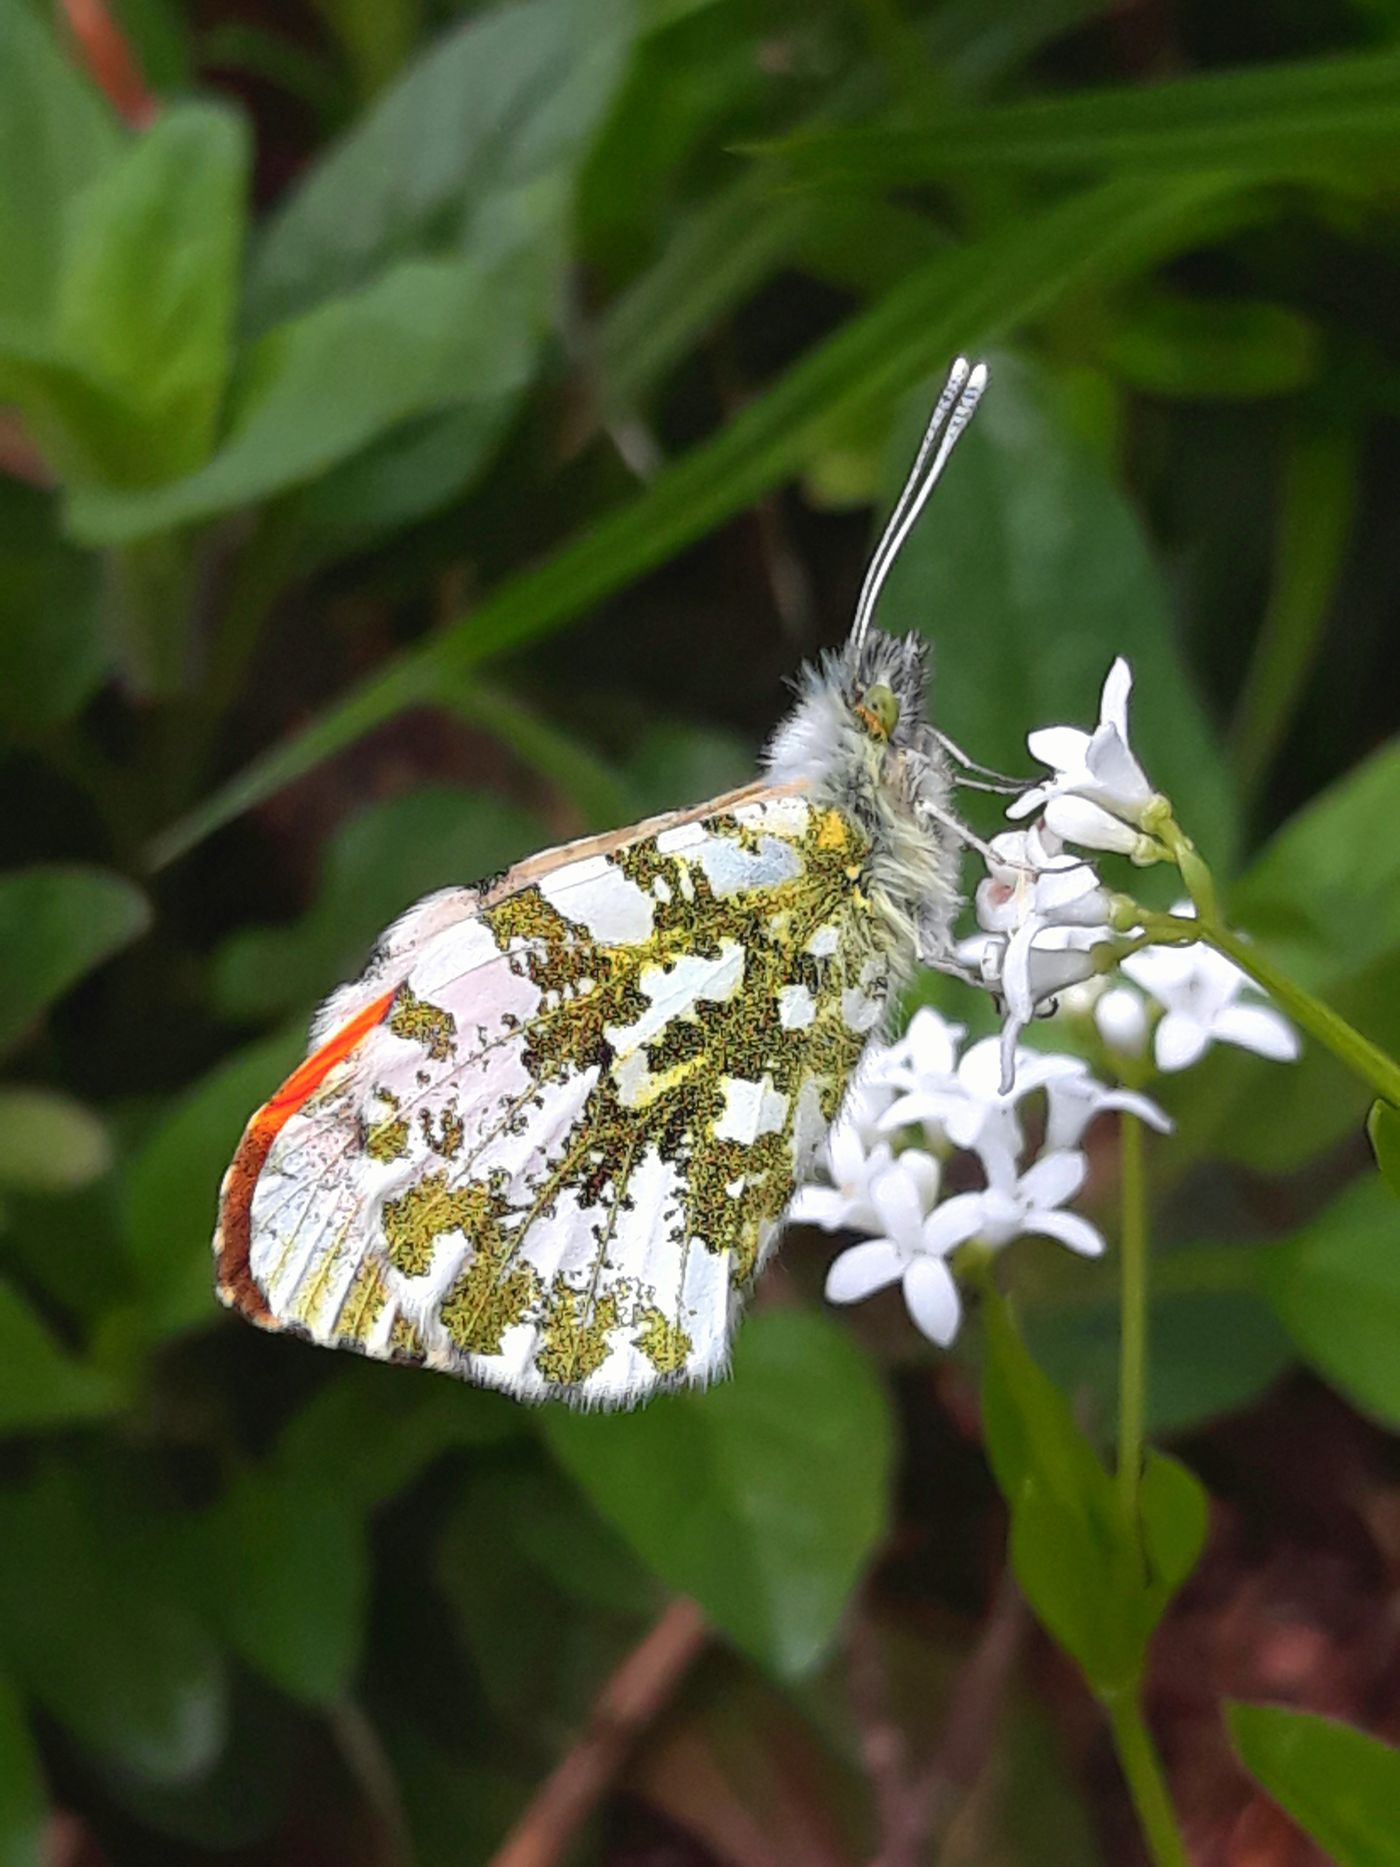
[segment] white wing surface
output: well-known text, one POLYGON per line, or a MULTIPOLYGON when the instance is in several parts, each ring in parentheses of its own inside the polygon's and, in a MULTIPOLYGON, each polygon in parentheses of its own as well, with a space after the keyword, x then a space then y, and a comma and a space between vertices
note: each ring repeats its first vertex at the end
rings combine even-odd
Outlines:
POLYGON ((265 1327, 291 1329, 319 1343, 423 1364, 530 1399, 561 1397, 586 1406, 627 1405, 663 1386, 706 1381, 724 1369, 740 1303, 775 1242, 794 1189, 835 1113, 884 999, 885 982, 861 885, 866 842, 841 812, 811 804, 801 792, 756 786, 684 815, 531 859, 491 887, 429 896, 389 931, 362 981, 335 994, 314 1026, 312 1055, 252 1120, 224 1184, 216 1245, 219 1296, 265 1327))

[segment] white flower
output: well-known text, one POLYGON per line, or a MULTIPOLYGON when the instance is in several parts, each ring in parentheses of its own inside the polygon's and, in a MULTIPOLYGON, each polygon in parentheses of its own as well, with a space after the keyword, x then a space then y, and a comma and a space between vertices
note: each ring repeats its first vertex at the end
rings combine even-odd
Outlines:
POLYGON ((816 1183, 798 1189, 788 1215, 795 1221, 814 1224, 831 1231, 847 1228, 865 1230, 878 1225, 873 1200, 873 1183, 895 1165, 892 1145, 877 1129, 878 1116, 896 1092, 881 1085, 861 1082, 853 1088, 827 1137, 817 1164, 829 1177, 830 1184, 816 1183))
POLYGON ((1026 952, 1025 966, 1008 979, 1004 971, 1009 949, 994 937, 979 941, 960 942, 959 952, 978 966, 983 983, 1003 1001, 1003 1025, 1000 1041, 1000 1086, 1003 1092, 1012 1091, 1019 1055, 1028 1054, 1018 1048, 1020 1034, 1042 1006, 1070 987, 1089 981, 1099 971, 1097 949, 1108 930, 1065 927, 1044 929, 1037 944, 1026 952))
POLYGON ((1130 1113, 1161 1133, 1170 1133, 1174 1124, 1163 1110, 1146 1096, 1128 1089, 1115 1089, 1102 1084, 1085 1070, 1080 1073, 1064 1073, 1047 1081, 1047 1119, 1043 1146, 1047 1154, 1075 1148, 1092 1120, 1101 1113, 1111 1111, 1130 1113))
MULTIPOLYGON (((1154 1058, 1163 1073, 1183 1070, 1198 1061, 1217 1041, 1239 1046, 1275 1060, 1292 1061, 1299 1055, 1300 1043, 1294 1028, 1282 1014, 1265 1002, 1241 1002, 1241 993, 1258 991, 1245 973, 1229 959, 1200 943, 1183 948, 1150 946, 1122 960, 1122 970, 1160 1004, 1164 1011, 1154 1033, 1154 1058)), ((1190 917, 1195 911, 1187 901, 1171 910, 1180 917, 1190 917)))
POLYGON ((1130 985, 1118 984, 1103 992, 1093 1004, 1093 1014, 1101 1037, 1109 1048, 1126 1056, 1139 1057, 1145 1049, 1150 1027, 1147 1006, 1140 992, 1130 985))
POLYGON ((978 924, 992 937, 967 949, 983 980, 1004 1001, 1001 1086, 1009 1089, 1017 1040, 1039 1004, 1067 986, 1093 976, 1096 966, 1089 952, 1108 933, 1109 899, 1091 865, 1066 853, 1060 838, 1036 823, 1028 831, 1004 833, 991 841, 987 877, 976 890, 978 924))
POLYGON ((1088 1166, 1084 1156, 1078 1152, 1063 1151, 1046 1153, 1020 1176, 1002 1167, 990 1172, 987 1189, 953 1196, 933 1211, 923 1228, 924 1249, 946 1254, 974 1237, 990 1248, 999 1249, 1021 1235, 1050 1236, 1082 1255, 1097 1256, 1104 1251, 1104 1240, 1096 1228, 1082 1216, 1059 1209, 1082 1187, 1088 1166))
POLYGON ((926 1235, 935 1215, 940 1172, 936 1160, 917 1150, 907 1150, 872 1183, 873 1222, 864 1228, 877 1234, 841 1252, 830 1266, 824 1291, 829 1301, 852 1304, 899 1281, 909 1314, 920 1330, 938 1345, 947 1346, 955 1336, 961 1316, 961 1304, 956 1285, 941 1253, 929 1247, 926 1235))
POLYGON ((989 1176, 1015 1164, 1024 1143, 1015 1111, 1017 1102, 1059 1075, 1086 1070, 1081 1060, 1023 1049, 1015 1054, 1011 1085, 1002 1085, 1000 1040, 988 1037, 970 1046, 951 1075, 930 1078, 893 1102, 880 1119, 879 1127, 886 1132, 917 1125, 937 1131, 955 1146, 978 1153, 989 1176))
POLYGON ((1154 846, 1142 830, 1144 813, 1156 796, 1128 741, 1127 709, 1133 673, 1122 657, 1114 661, 1102 689, 1099 722, 1092 735, 1068 726, 1043 727, 1027 736, 1030 754, 1051 769, 1051 777, 1023 793, 1008 807, 1008 815, 1017 818, 1043 811, 1047 826, 1056 835, 1084 847, 1142 857, 1154 846))
POLYGON ((952 1075, 956 1066, 958 1045, 966 1033, 966 1026, 951 1023, 932 1007, 924 1006, 916 1011, 903 1036, 887 1047, 871 1066, 877 1080, 896 1089, 909 1089, 935 1078, 939 1079, 952 1075))

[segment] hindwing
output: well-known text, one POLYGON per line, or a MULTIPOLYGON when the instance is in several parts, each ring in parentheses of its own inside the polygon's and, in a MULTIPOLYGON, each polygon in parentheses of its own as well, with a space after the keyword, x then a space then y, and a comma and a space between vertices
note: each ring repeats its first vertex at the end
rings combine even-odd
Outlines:
POLYGON ((313 1029, 312 1055, 252 1120, 224 1183, 216 1244, 218 1294, 257 1322, 379 1357, 415 1361, 531 1399, 562 1396, 584 1405, 627 1405, 657 1388, 707 1380, 723 1369, 740 1303, 776 1240, 790 1199, 836 1111, 885 999, 885 971, 862 881, 868 845, 853 821, 795 789, 754 786, 691 812, 529 860, 490 888, 431 896, 391 929, 363 980, 335 995, 313 1029))

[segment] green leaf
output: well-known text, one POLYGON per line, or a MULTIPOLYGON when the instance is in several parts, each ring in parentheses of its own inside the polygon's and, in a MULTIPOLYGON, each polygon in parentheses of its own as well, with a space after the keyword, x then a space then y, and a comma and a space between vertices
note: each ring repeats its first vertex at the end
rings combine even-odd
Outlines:
POLYGON ((1391 1104, 1378 1099, 1372 1106, 1367 1122, 1367 1130, 1378 1169, 1384 1182, 1393 1194, 1400 1198, 1400 1110, 1391 1104))
MULTIPOLYGON (((1245 1288, 1200 1287, 1154 1290, 1150 1308, 1151 1354, 1146 1402, 1146 1429, 1154 1435, 1178 1434, 1251 1404, 1296 1360, 1292 1343, 1267 1301, 1251 1285, 1245 1288)), ((1100 1437, 1111 1435, 1117 1412, 1120 1313, 1116 1293, 1107 1290, 1102 1296, 1027 1306, 1024 1321, 1025 1340, 1041 1366, 1062 1387, 1091 1403, 1090 1428, 1100 1437)), ((1203 1280, 1213 1275, 1211 1259, 1228 1260, 1228 1247, 1209 1245, 1198 1247, 1203 1280)), ((1171 1264, 1175 1252, 1154 1264, 1154 1285, 1159 1267, 1171 1264)))
POLYGON ((61 263, 63 212, 82 188, 100 178, 122 156, 123 138, 102 96, 80 76, 34 10, 20 3, 0 6, 0 171, 8 179, 0 195, 0 353, 20 333, 30 338, 43 331, 55 296, 61 263))
POLYGON ((312 171, 274 216, 254 257, 249 287, 248 315, 262 329, 368 285, 390 266, 412 255, 467 256, 486 275, 514 256, 525 255, 534 275, 532 324, 558 273, 576 170, 621 75, 630 32, 630 8, 620 0, 526 0, 478 15, 433 44, 312 171))
POLYGON ((428 785, 395 799, 370 806, 339 827, 326 855, 324 878, 313 910, 293 929, 267 928, 242 931, 225 942, 216 961, 215 996, 221 1008, 235 1018, 262 1018, 311 1004, 361 969, 374 942, 388 924, 426 893, 445 886, 471 884, 500 870, 545 841, 541 824, 527 813, 499 799, 453 787, 428 785))
POLYGON ((19 405, 46 455, 72 480, 134 486, 187 471, 209 453, 228 372, 247 168, 246 139, 239 119, 219 107, 189 105, 172 108, 66 206, 54 296, 38 336, 0 336, 0 388, 19 405))
POLYGON ((1175 1458, 1149 1450, 1143 1466, 1138 1498, 1143 1548, 1147 1566, 1146 1617, 1154 1627, 1181 1586, 1195 1569, 1208 1535, 1209 1511, 1207 1494, 1195 1476, 1175 1458))
POLYGON ((1206 399, 1242 400, 1295 393, 1315 379, 1320 362, 1318 332, 1305 318, 1283 306, 1240 298, 1197 299, 1155 292, 1125 306, 1109 331, 1104 350, 1105 362, 1130 386, 1149 395, 1182 397, 1194 402, 1206 399))
POLYGON ((0 1185, 37 1194, 70 1192, 100 1178, 111 1166, 112 1150, 106 1129, 97 1116, 69 1096, 47 1089, 0 1086, 0 1185))
MULTIPOLYGON (((1026 767, 1025 735, 1032 727, 1054 723, 1093 725, 1102 681, 1117 654, 1127 656, 1137 677, 1132 702, 1132 741, 1156 787, 1169 794, 1210 860, 1228 865, 1238 834, 1228 773, 1179 656, 1167 589, 1138 521, 1101 458, 1072 434, 1044 379, 1024 363, 998 357, 977 423, 960 446, 956 467, 902 550, 882 598, 880 621, 890 631, 917 629, 933 638, 935 657, 934 690, 937 719, 955 740, 984 762, 1012 771, 1026 767)), ((902 479, 910 449, 900 446, 896 470, 902 479)), ((921 424, 927 413, 922 396, 911 415, 921 424)))
POLYGON ((736 1338, 733 1379, 706 1392, 665 1397, 632 1414, 602 1417, 546 1409, 539 1417, 544 1438, 586 1495, 664 1582, 697 1600, 716 1625, 763 1664, 792 1677, 812 1670, 830 1645, 847 1600, 886 1529, 893 1428, 883 1390, 848 1337, 821 1317, 773 1310, 750 1318, 736 1338))
POLYGON ((6 1283, 0 1282, 0 1434, 11 1434, 70 1425, 100 1417, 115 1410, 121 1399, 106 1377, 64 1353, 23 1297, 6 1283))
POLYGON ((928 262, 874 307, 804 357, 784 378, 622 508, 594 523, 544 564, 521 574, 426 646, 400 657, 327 710, 301 733, 265 754, 159 838, 149 853, 153 864, 166 863, 403 707, 428 702, 487 658, 557 629, 799 470, 830 430, 871 407, 884 407, 973 338, 993 341, 1088 284, 1128 274, 1199 236, 1203 219, 1220 215, 1222 187, 1203 182, 1150 188, 1114 183, 1056 204, 1037 218, 928 262))
POLYGON ((1365 425, 1359 414, 1342 421, 1308 403, 1300 413, 1287 436, 1277 495, 1268 603, 1255 636, 1232 727, 1233 760, 1241 792, 1251 802, 1271 772, 1306 694, 1338 597, 1339 580, 1348 565, 1361 488, 1365 425))
POLYGON ((105 677, 111 662, 111 647, 103 631, 100 618, 101 567, 90 555, 76 550, 59 536, 55 499, 14 479, 0 479, 0 724, 18 738, 65 721, 80 709, 105 677))
POLYGON ((8 1680, 0 1673, 0 1867, 42 1867, 47 1857, 44 1842, 47 1800, 36 1750, 30 1733, 22 1699, 8 1680))
POLYGON ((1342 1722, 1273 1705, 1233 1702, 1227 1706, 1226 1717, 1231 1739, 1243 1764, 1278 1804, 1323 1848, 1337 1867, 1394 1867, 1396 1856, 1396 1821, 1400 1803, 1400 1750, 1342 1722))
MULTIPOLYGON (((401 530, 452 502, 470 486, 494 453, 515 410, 515 396, 509 395, 490 400, 476 400, 410 420, 329 471, 302 490, 295 515, 312 540, 310 549, 317 559, 362 552, 380 534, 401 530)), ((457 384, 452 393, 465 392, 471 385, 457 384)))
POLYGON ((1400 1218, 1393 1195, 1380 1179, 1367 1175, 1358 1180, 1316 1220, 1291 1239, 1274 1247, 1266 1260, 1266 1289, 1301 1355, 1356 1406, 1394 1428, 1400 1423, 1400 1218))
POLYGON ((254 257, 245 310, 256 339, 239 363, 228 430, 207 466, 150 492, 82 489, 70 505, 70 527, 89 543, 124 542, 266 499, 344 466, 337 485, 318 488, 310 520, 345 530, 344 498, 377 528, 419 516, 454 495, 486 460, 539 360, 568 256, 569 217, 577 172, 622 72, 631 22, 626 0, 525 0, 468 22, 433 46, 314 169, 275 216, 254 257))
POLYGON ((301 1031, 285 1031, 236 1053, 180 1096, 166 1117, 131 1158, 123 1190, 123 1217, 128 1250, 147 1292, 143 1318, 152 1338, 214 1323, 221 1313, 212 1293, 213 1272, 210 1251, 220 1182, 248 1118, 268 1098, 306 1050, 301 1031))
POLYGON ((206 465, 188 476, 140 491, 78 487, 69 502, 68 523, 73 534, 91 545, 125 542, 257 502, 306 482, 410 418, 445 402, 491 399, 517 392, 529 378, 534 352, 532 333, 522 321, 519 282, 472 259, 406 260, 359 290, 327 302, 265 333, 242 358, 232 389, 228 434, 206 465))
POLYGON ((239 1477, 202 1525, 210 1583, 209 1611, 231 1644, 263 1675, 294 1698, 312 1705, 334 1704, 347 1692, 362 1646, 369 1588, 369 1557, 361 1517, 353 1501, 340 1493, 334 1473, 323 1473, 318 1480, 251 1471, 239 1477))
POLYGON ((1001 1299, 989 1296, 983 1310, 986 1348, 981 1409, 989 1461, 1011 1512, 1011 1555, 1018 1581, 1039 1621, 1078 1663, 1095 1692, 1105 1696, 1128 1689, 1141 1675, 1147 1642, 1173 1593, 1194 1565, 1205 1534, 1205 1493, 1185 1469, 1158 1454, 1148 1454, 1139 1493, 1141 1548, 1125 1522, 1114 1484, 1072 1416, 1068 1402, 1033 1362, 1016 1335, 1001 1299))
POLYGON ((51 1467, 29 1489, 0 1495, 0 1540, 7 1557, 0 1569, 0 1643, 29 1691, 97 1755, 151 1781, 188 1781, 206 1771, 222 1745, 227 1711, 227 1682, 220 1655, 180 1593, 173 1521, 118 1508, 103 1488, 51 1467))
POLYGON ((11 1047, 46 1009, 110 955, 137 938, 149 923, 149 909, 143 896, 125 880, 94 868, 51 864, 0 876, 0 950, 6 957, 0 977, 0 1051, 11 1047))
POLYGON ((1375 156, 1400 145, 1400 61, 1389 51, 1198 74, 1150 86, 1135 84, 986 107, 943 107, 923 128, 836 130, 795 139, 779 150, 787 169, 807 183, 890 184, 1002 169, 1100 171, 1121 175, 1139 171, 1160 176, 1229 172, 1278 177, 1333 169, 1350 159, 1375 156))
POLYGON ((292 1486, 334 1483, 337 1497, 358 1511, 368 1512, 408 1488, 422 1472, 449 1450, 492 1446, 526 1431, 522 1410, 501 1395, 453 1381, 424 1381, 413 1371, 364 1360, 342 1368, 288 1424, 276 1448, 275 1469, 292 1486))

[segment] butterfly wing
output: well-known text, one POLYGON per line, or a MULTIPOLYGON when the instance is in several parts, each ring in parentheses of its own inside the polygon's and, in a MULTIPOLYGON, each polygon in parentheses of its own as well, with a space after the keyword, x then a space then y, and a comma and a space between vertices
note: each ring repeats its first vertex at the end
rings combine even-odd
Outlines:
POLYGON ((723 1369, 741 1300, 776 1240, 791 1196, 833 1116, 884 1002, 885 978, 860 880, 865 841, 851 821, 791 788, 755 786, 688 813, 529 860, 492 887, 431 896, 391 929, 362 980, 336 994, 314 1026, 310 1057, 252 1119, 224 1183, 216 1245, 219 1296, 256 1322, 380 1357, 412 1360, 531 1399, 559 1396, 594 1406, 628 1405, 659 1387, 705 1381, 723 1369))

